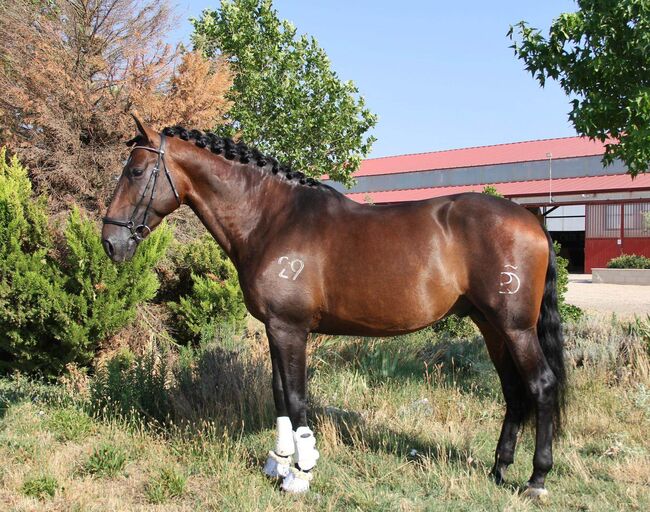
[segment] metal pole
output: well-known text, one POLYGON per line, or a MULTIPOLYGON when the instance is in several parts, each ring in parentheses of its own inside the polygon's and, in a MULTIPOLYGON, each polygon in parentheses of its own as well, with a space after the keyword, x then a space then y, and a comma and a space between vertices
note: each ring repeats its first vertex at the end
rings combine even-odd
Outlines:
POLYGON ((546 155, 549 160, 549 203, 552 203, 552 153, 548 152, 547 151, 546 155))

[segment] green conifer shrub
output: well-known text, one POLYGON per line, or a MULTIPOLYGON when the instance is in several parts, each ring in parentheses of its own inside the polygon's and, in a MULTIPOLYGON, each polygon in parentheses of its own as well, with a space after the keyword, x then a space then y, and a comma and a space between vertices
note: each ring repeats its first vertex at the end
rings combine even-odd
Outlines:
POLYGON ((68 363, 89 364, 100 341, 124 326, 134 317, 138 303, 152 299, 159 285, 153 269, 171 239, 171 230, 163 226, 144 242, 130 264, 114 265, 103 252, 97 227, 76 210, 70 215, 64 234, 63 263, 54 258, 54 246, 47 218, 45 199, 34 197, 27 171, 16 158, 8 159, 4 148, 0 152, 0 372, 18 370, 50 377, 61 373, 68 363))
POLYGON ((176 267, 178 276, 178 299, 168 303, 174 314, 176 337, 185 342, 211 341, 215 336, 218 326, 222 324, 235 325, 242 321, 246 313, 243 297, 239 284, 236 269, 211 236, 207 235, 196 241, 181 247, 172 258, 176 267))
POLYGON ((556 256, 557 273, 556 282, 558 305, 561 318, 563 322, 571 322, 579 320, 583 316, 584 312, 580 307, 567 303, 565 296, 568 289, 569 277, 568 266, 569 260, 560 256, 560 251, 561 247, 559 243, 554 240, 553 246, 556 256))

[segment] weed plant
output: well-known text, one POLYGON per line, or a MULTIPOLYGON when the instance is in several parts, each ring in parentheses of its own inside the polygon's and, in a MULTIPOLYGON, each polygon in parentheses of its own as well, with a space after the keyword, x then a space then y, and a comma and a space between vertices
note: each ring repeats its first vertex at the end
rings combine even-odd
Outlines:
POLYGON ((39 499, 53 498, 59 488, 59 486, 57 479, 49 475, 39 475, 26 479, 22 487, 22 493, 26 496, 39 499))
POLYGON ((179 498, 185 493, 187 482, 187 477, 176 468, 172 467, 165 467, 160 470, 155 477, 151 479, 146 488, 146 494, 149 502, 153 504, 162 504, 173 498, 179 498))
POLYGON ((126 451, 122 447, 107 443, 103 443, 95 448, 90 456, 84 464, 83 469, 85 473, 98 477, 114 477, 120 474, 126 465, 127 459, 126 451))

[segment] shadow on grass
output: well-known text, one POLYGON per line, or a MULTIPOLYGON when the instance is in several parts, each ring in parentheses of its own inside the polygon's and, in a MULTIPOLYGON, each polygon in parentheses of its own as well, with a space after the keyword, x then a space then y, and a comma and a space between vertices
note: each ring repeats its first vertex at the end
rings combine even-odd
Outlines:
POLYGON ((13 376, 8 376, 0 378, 0 419, 4 418, 10 408, 15 405, 28 402, 56 406, 64 406, 73 402, 73 397, 69 396, 61 387, 55 386, 49 383, 29 378, 18 374, 13 376))
MULTIPOLYGON (((527 479, 517 479, 512 475, 503 482, 497 483, 491 474, 494 461, 492 454, 488 456, 479 456, 470 446, 463 443, 425 441, 417 436, 385 427, 369 427, 359 414, 351 411, 335 410, 328 408, 313 407, 315 429, 320 429, 324 421, 333 421, 338 435, 343 444, 351 448, 362 447, 378 454, 387 454, 411 461, 425 469, 438 465, 445 465, 461 472, 475 472, 482 475, 494 485, 512 492, 521 493, 526 489, 527 479)), ((498 431, 494 431, 495 448, 498 431)))
POLYGON ((320 429, 324 420, 332 421, 343 444, 352 447, 361 446, 377 453, 389 454, 419 463, 442 461, 467 468, 471 466, 475 469, 483 470, 487 473, 491 467, 491 461, 476 460, 472 454, 470 446, 464 446, 445 441, 440 443, 424 441, 420 438, 404 432, 400 432, 386 427, 369 427, 360 415, 354 412, 327 407, 314 406, 312 409, 314 416, 315 429, 320 429))
POLYGON ((140 356, 129 353, 116 354, 98 369, 90 385, 90 405, 92 414, 103 417, 113 417, 164 428, 179 427, 200 430, 208 425, 230 432, 250 433, 266 429, 273 423, 273 404, 270 371, 264 359, 258 355, 251 355, 245 348, 227 349, 213 343, 194 348, 189 347, 176 354, 150 352, 140 356))
POLYGON ((332 338, 320 343, 312 356, 312 361, 316 361, 315 366, 325 366, 327 371, 343 368, 355 371, 366 378, 370 385, 379 385, 387 381, 435 380, 438 385, 442 384, 453 386, 465 393, 472 393, 479 396, 491 396, 499 390, 494 367, 488 356, 483 337, 475 336, 468 339, 451 338, 445 335, 437 336, 428 329, 417 333, 394 338, 350 338, 346 337, 332 338))

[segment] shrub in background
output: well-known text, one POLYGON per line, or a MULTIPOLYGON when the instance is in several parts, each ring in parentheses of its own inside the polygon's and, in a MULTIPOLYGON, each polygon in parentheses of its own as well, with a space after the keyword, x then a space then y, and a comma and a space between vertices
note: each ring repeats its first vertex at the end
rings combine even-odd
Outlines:
POLYGON ((483 188, 482 193, 484 194, 503 198, 504 196, 500 193, 498 191, 496 187, 492 185, 487 185, 483 188))
POLYGON ((124 326, 134 318, 138 304, 152 299, 158 290, 159 284, 154 268, 165 252, 172 238, 172 231, 166 224, 162 225, 139 246, 132 260, 125 264, 113 264, 105 254, 98 231, 94 223, 82 217, 77 209, 71 213, 65 232, 65 237, 68 250, 65 272, 67 276, 66 292, 79 298, 75 319, 84 327, 86 337, 93 340, 100 340, 124 326))
POLYGON ((197 343, 202 340, 211 341, 215 336, 219 324, 237 325, 241 323, 246 313, 241 290, 239 286, 236 269, 217 244, 210 236, 206 235, 197 241, 181 247, 172 259, 177 269, 176 290, 170 294, 179 298, 168 303, 174 314, 176 336, 180 341, 197 343))
POLYGON ((153 297, 158 285, 153 269, 170 240, 171 231, 164 226, 149 237, 129 264, 113 265, 104 253, 96 226, 76 211, 70 215, 64 234, 66 264, 62 265, 53 258, 54 245, 48 230, 45 200, 34 198, 26 169, 14 158, 8 161, 4 149, 0 153, 0 371, 20 370, 50 376, 60 374, 68 363, 89 364, 100 341, 123 326, 133 318, 138 304, 153 297))
POLYGON ((452 338, 457 338, 468 339, 477 334, 477 329, 469 317, 461 317, 452 314, 444 318, 432 326, 433 332, 442 334, 443 333, 452 338))
POLYGON ((615 258, 614 258, 607 263, 607 268, 622 269, 650 269, 650 258, 641 255, 631 254, 624 254, 615 258))
MULTIPOLYGON (((49 252, 52 247, 52 241, 48 233, 47 218, 44 198, 33 199, 31 185, 26 172, 15 157, 8 161, 5 148, 0 153, 0 369, 5 370, 13 368, 25 369, 38 367, 43 364, 43 351, 50 347, 60 351, 64 342, 65 321, 69 319, 67 313, 74 308, 73 301, 63 291, 64 278, 50 257, 49 252)), ((70 330, 74 330, 74 326, 70 325, 70 330)))
POLYGON ((556 254, 557 270, 557 275, 556 282, 558 302, 558 307, 561 317, 564 322, 573 322, 579 320, 583 315, 583 310, 577 306, 567 303, 565 299, 565 295, 568 289, 569 278, 568 265, 568 260, 560 256, 560 251, 561 247, 559 243, 553 241, 553 248, 556 254))

